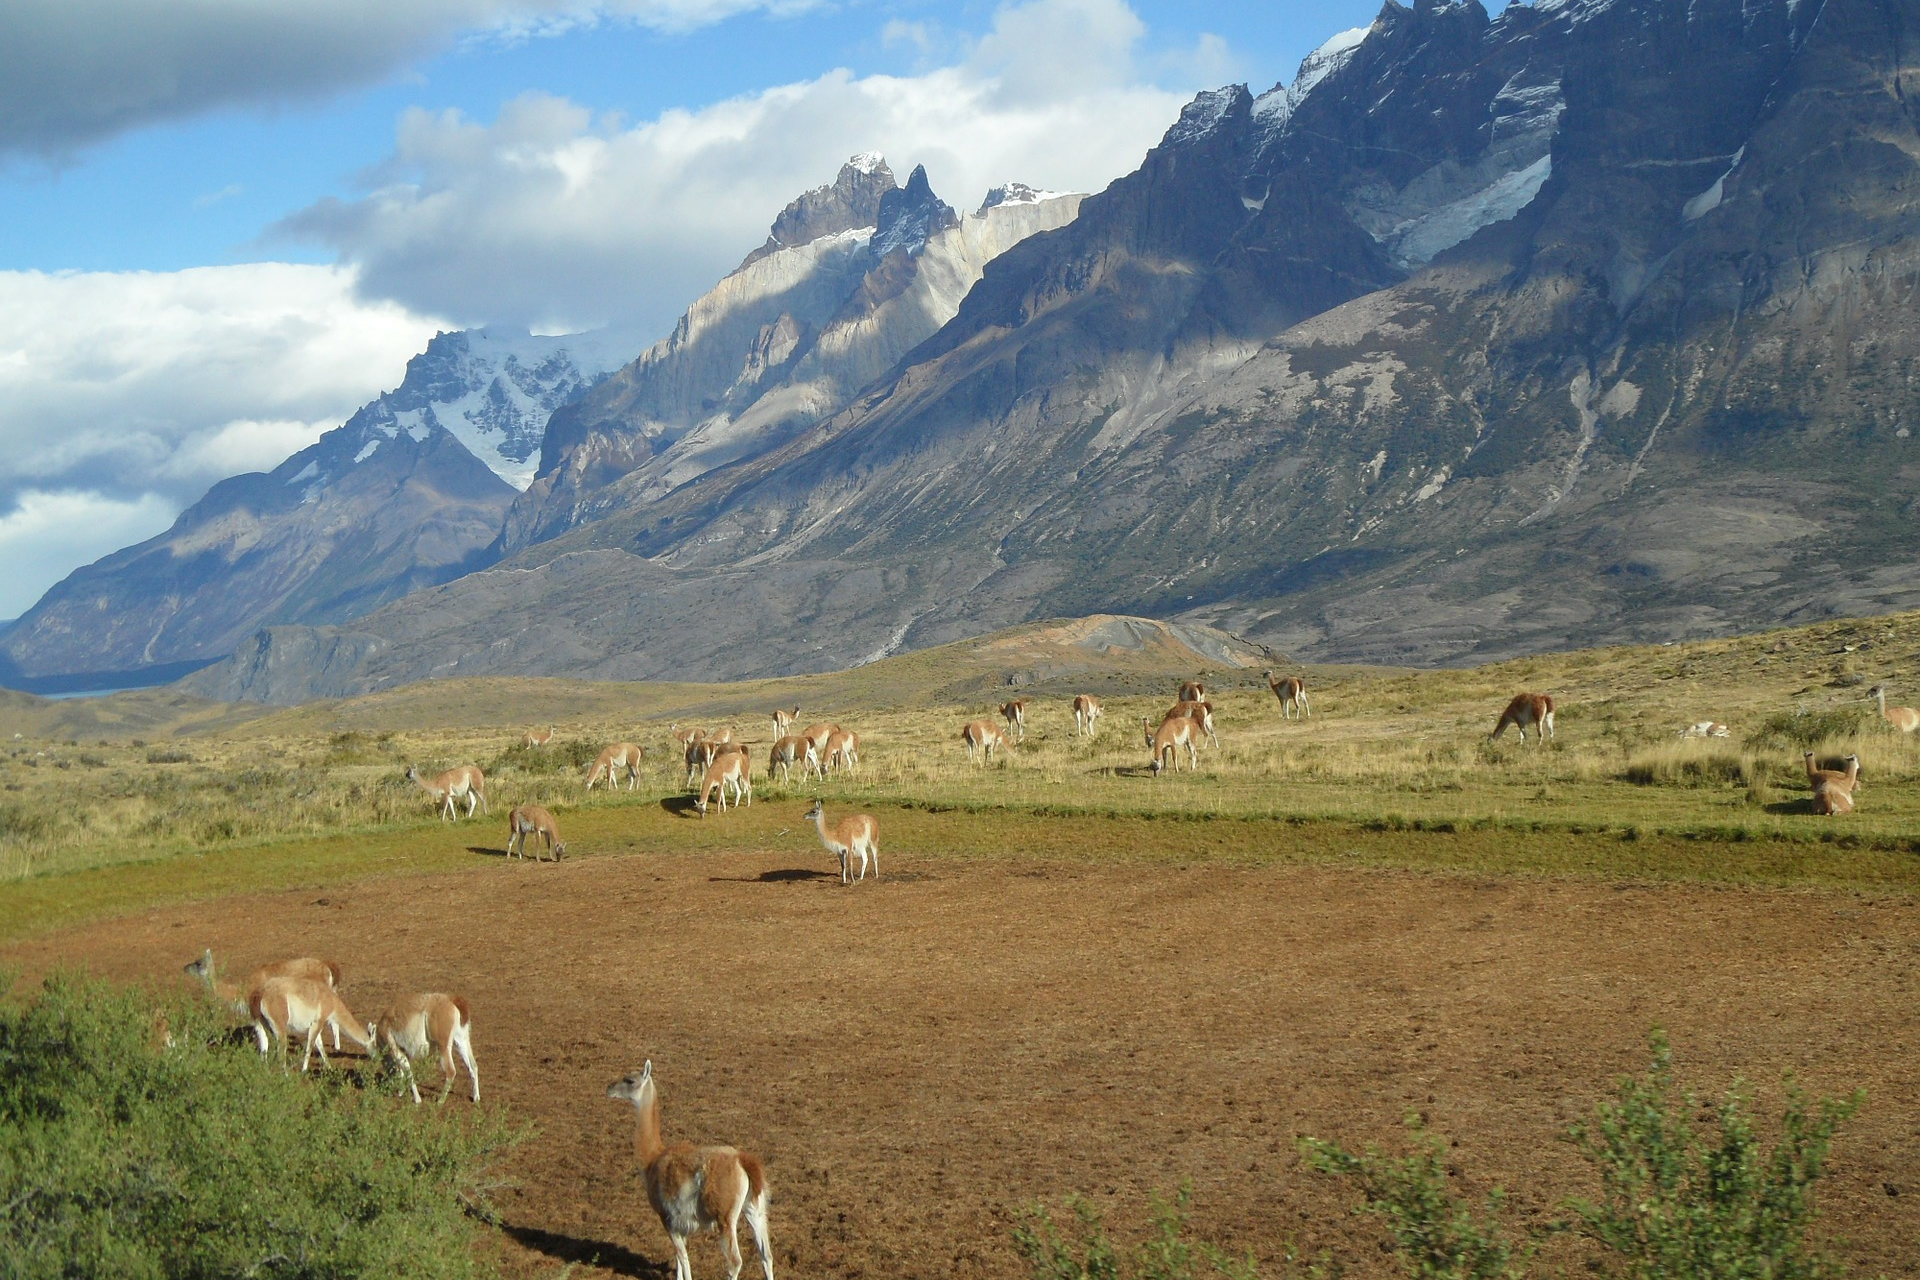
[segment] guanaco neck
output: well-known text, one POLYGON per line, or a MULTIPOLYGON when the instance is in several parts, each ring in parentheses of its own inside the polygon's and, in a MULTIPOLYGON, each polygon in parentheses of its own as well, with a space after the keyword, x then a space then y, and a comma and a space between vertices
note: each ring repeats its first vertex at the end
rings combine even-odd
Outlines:
POLYGON ((654 1089, 648 1087, 634 1102, 637 1114, 635 1144, 636 1155, 642 1167, 650 1167, 665 1149, 660 1134, 657 1093, 654 1089))
POLYGON ((1886 715, 1886 697, 1884 688, 1876 688, 1875 693, 1880 715, 1884 718, 1886 715))

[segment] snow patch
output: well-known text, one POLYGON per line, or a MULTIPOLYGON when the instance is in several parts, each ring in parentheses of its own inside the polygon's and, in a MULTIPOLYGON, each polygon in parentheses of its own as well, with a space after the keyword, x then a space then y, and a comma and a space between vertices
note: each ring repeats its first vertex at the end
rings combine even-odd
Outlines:
POLYGON ((309 461, 299 472, 285 482, 289 485, 299 484, 316 476, 319 469, 316 461, 309 461))
POLYGON ((1738 167, 1744 156, 1744 145, 1735 153, 1729 166, 1708 188, 1685 203, 1681 212, 1683 222, 1692 222, 1719 207, 1723 199, 1725 181, 1738 167))
POLYGON ((866 151, 853 155, 847 162, 847 166, 863 174, 872 174, 887 163, 880 152, 866 151))
MULTIPOLYGON (((385 441, 378 439, 374 439, 366 442, 356 454, 352 460, 355 465, 364 461, 375 453, 385 441)), ((313 469, 310 463, 309 470, 313 469)))
POLYGON ((1388 247, 1395 261, 1406 267, 1423 265, 1441 252, 1464 241, 1484 227, 1512 218, 1532 201, 1551 174, 1551 157, 1548 153, 1521 169, 1507 173, 1482 189, 1401 223, 1377 238, 1388 247))
POLYGON ((1340 31, 1303 59, 1292 82, 1285 86, 1278 86, 1257 98, 1253 105, 1254 118, 1263 131, 1270 133, 1283 127, 1313 88, 1349 62, 1373 29, 1369 26, 1340 31))
POLYGON ((1028 204, 1037 204, 1069 194, 1034 188, 1021 182, 1010 182, 990 188, 976 214, 985 214, 990 208, 1028 204))

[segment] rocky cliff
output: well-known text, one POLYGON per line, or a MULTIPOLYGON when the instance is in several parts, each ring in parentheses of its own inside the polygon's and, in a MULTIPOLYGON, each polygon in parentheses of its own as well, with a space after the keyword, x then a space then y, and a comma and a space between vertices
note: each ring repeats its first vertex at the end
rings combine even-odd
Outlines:
POLYGON ((843 408, 855 394, 950 320, 987 262, 1026 237, 1070 222, 1081 197, 1033 190, 1018 182, 996 190, 978 212, 963 219, 934 194, 923 166, 900 188, 882 157, 862 154, 847 162, 834 183, 805 194, 780 215, 766 244, 686 311, 672 334, 547 423, 538 475, 507 521, 500 549, 509 554, 615 512, 645 505, 713 469, 766 453, 843 408))
POLYGON ((207 692, 283 698, 475 669, 711 678, 823 669, 1033 618, 1109 611, 1200 619, 1307 657, 1446 662, 1573 644, 1725 632, 1815 616, 1920 605, 1913 523, 1920 493, 1911 422, 1920 355, 1914 299, 1920 291, 1920 0, 1556 0, 1488 15, 1476 4, 1398 6, 1320 49, 1289 84, 1257 96, 1238 86, 1200 95, 1136 172, 1084 201, 1071 225, 1024 240, 990 262, 951 320, 839 412, 772 449, 658 494, 620 494, 497 570, 399 602, 358 623, 360 657, 315 667, 258 661, 192 677, 207 692), (539 613, 557 644, 503 623, 539 613))

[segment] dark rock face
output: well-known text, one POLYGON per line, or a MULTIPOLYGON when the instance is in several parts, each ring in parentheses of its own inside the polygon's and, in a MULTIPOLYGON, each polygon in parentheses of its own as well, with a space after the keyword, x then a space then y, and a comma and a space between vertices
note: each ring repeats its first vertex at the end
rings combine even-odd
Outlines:
POLYGON ((954 210, 934 194, 924 167, 916 164, 905 187, 886 192, 880 201, 872 247, 874 258, 883 260, 898 251, 915 257, 933 235, 958 225, 959 219, 954 210))
MULTIPOLYGON (((1256 97, 1236 87, 1197 98, 1137 171, 1084 202, 1073 224, 1025 240, 991 263, 952 321, 843 411, 776 449, 524 549, 513 567, 396 603, 358 625, 386 646, 354 667, 311 673, 330 687, 372 687, 424 674, 450 650, 487 669, 719 678, 827 668, 1037 617, 1109 612, 1194 618, 1307 657, 1432 662, 1480 659, 1579 643, 1656 639, 1920 605, 1913 386, 1920 377, 1920 1, 1904 0, 1577 0, 1486 15, 1476 4, 1387 6, 1366 34, 1319 50, 1293 84, 1256 97), (555 606, 570 616, 566 653, 483 649, 479 616, 555 606)), ((247 695, 247 681, 212 668, 192 681, 247 695)))
POLYGON ((856 156, 842 167, 834 183, 810 190, 789 203, 775 219, 768 240, 742 262, 743 267, 784 248, 796 247, 851 230, 876 226, 886 197, 897 189, 895 177, 883 159, 874 155, 856 156))

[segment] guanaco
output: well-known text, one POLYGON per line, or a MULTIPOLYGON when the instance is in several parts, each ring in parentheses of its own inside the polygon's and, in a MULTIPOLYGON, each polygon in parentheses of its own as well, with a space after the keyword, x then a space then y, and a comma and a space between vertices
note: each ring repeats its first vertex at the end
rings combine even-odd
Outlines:
POLYGON ((618 790, 619 773, 625 770, 628 790, 632 791, 637 785, 638 770, 644 759, 644 748, 631 742, 619 742, 605 747, 598 755, 588 771, 585 781, 585 790, 591 791, 596 782, 604 777, 609 790, 618 790))
POLYGON ((414 1059, 436 1054, 443 1073, 443 1089, 438 1101, 444 1104, 457 1080, 455 1056, 465 1065, 470 1080, 472 1102, 479 1102, 479 1079, 470 1041, 471 1015, 467 1000, 458 995, 436 992, 407 996, 382 1013, 372 1030, 381 1047, 397 1057, 417 1105, 422 1101, 411 1063, 414 1059))
POLYGON ((439 806, 443 820, 457 821, 456 800, 466 800, 466 817, 472 817, 477 803, 483 813, 488 813, 482 770, 477 765, 463 765, 445 771, 428 780, 421 775, 417 766, 410 767, 405 777, 433 795, 439 806))
POLYGON ((1009 746, 1006 736, 988 720, 977 720, 964 725, 961 735, 970 762, 980 759, 983 763, 991 763, 994 749, 1009 746))
POLYGON ((657 1094, 649 1059, 640 1070, 608 1085, 607 1097, 631 1102, 637 1113, 636 1149, 650 1202, 670 1239, 675 1253, 675 1280, 692 1280, 687 1241, 700 1231, 715 1230, 728 1270, 728 1280, 737 1280, 744 1264, 738 1240, 738 1222, 745 1215, 766 1280, 773 1278, 768 1212, 768 1188, 763 1164, 757 1156, 730 1146, 695 1146, 684 1141, 669 1145, 661 1138, 657 1094))
POLYGON ((330 1025, 371 1055, 377 1053, 371 1027, 357 1021, 334 990, 325 983, 303 978, 278 977, 269 979, 249 994, 248 1002, 256 1038, 262 1058, 268 1053, 269 1031, 280 1046, 283 1067, 286 1059, 286 1043, 289 1036, 305 1036, 305 1051, 300 1069, 305 1072, 317 1048, 324 1069, 328 1064, 324 1047, 318 1044, 321 1027, 330 1025))
MULTIPOLYGON (((533 835, 537 842, 544 842, 545 849, 557 863, 563 856, 567 846, 560 838, 553 815, 544 807, 536 805, 515 806, 510 812, 507 857, 515 856, 516 850, 523 861, 528 837, 533 835)), ((539 843, 536 843, 536 860, 543 860, 539 843)))
POLYGON ((1095 736, 1095 723, 1104 713, 1100 700, 1090 695, 1080 694, 1073 699, 1073 706, 1076 734, 1082 733, 1090 737, 1095 736))
POLYGON ((1525 742, 1527 727, 1534 727, 1536 745, 1545 738, 1553 737, 1555 704, 1551 694, 1520 693, 1514 696, 1502 713, 1491 736, 1497 742, 1509 726, 1515 727, 1525 742))
POLYGON ((1857 755, 1849 755, 1845 760, 1847 767, 1844 772, 1817 768, 1814 754, 1809 751, 1804 754, 1804 764, 1812 786, 1812 803, 1814 812, 1824 816, 1844 815, 1853 811, 1854 806, 1853 793, 1858 781, 1860 762, 1857 755))
POLYGON ((1311 714, 1304 677, 1298 676, 1277 677, 1270 669, 1263 673, 1269 687, 1282 704, 1283 719, 1305 717, 1310 718, 1311 714))
POLYGON ((877 880, 879 875, 875 820, 869 815, 857 814, 842 820, 829 831, 822 802, 818 798, 802 820, 813 822, 823 847, 838 857, 844 885, 849 882, 849 858, 858 858, 859 872, 852 882, 864 881, 870 855, 877 880))

